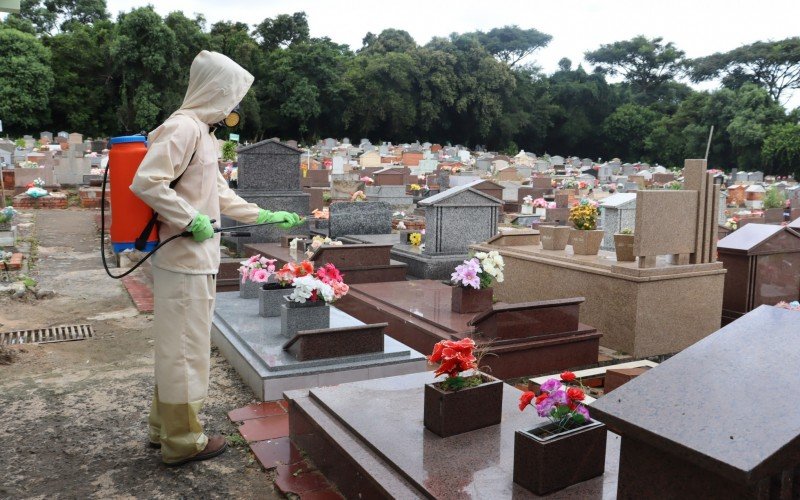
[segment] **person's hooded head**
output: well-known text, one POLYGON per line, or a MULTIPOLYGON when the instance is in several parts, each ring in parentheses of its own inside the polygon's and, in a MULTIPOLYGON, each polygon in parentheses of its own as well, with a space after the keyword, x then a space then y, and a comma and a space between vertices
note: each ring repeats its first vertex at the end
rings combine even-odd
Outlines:
POLYGON ((203 50, 194 59, 191 66, 187 91, 182 105, 179 111, 190 111, 201 121, 211 126, 222 121, 237 107, 248 91, 255 78, 247 71, 225 55, 219 53, 203 50))

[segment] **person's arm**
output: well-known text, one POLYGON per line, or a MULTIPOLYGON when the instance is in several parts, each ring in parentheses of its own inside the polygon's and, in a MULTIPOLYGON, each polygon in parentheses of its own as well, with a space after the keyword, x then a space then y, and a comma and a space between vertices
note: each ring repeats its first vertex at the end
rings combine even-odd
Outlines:
POLYGON ((169 185, 182 171, 183 163, 187 154, 191 154, 197 143, 199 131, 196 125, 189 120, 177 117, 168 120, 152 134, 147 153, 137 170, 130 188, 137 196, 168 222, 182 228, 188 226, 198 213, 189 203, 179 196, 169 185))
POLYGON ((239 196, 231 189, 221 173, 218 171, 217 180, 218 192, 220 209, 221 213, 239 222, 247 224, 256 223, 259 215, 259 208, 256 204, 248 202, 239 196))

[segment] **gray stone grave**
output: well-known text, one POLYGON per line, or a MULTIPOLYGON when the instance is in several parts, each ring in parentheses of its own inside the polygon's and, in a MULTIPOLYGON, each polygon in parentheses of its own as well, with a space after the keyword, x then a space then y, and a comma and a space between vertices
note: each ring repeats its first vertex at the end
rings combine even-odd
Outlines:
MULTIPOLYGON (((280 318, 264 318, 259 316, 257 301, 241 299, 237 291, 218 293, 210 338, 259 399, 267 401, 281 399, 285 390, 335 385, 342 383, 426 371, 426 361, 424 356, 388 336, 383 335, 383 347, 379 351, 359 354, 305 359, 287 344, 287 338, 280 333, 280 318)), ((336 308, 330 307, 330 332, 340 335, 350 330, 351 342, 364 327, 364 323, 336 308)), ((314 331, 315 335, 325 335, 326 331, 314 331)))
MULTIPOLYGON (((274 138, 238 148, 238 181, 237 194, 262 208, 273 211, 286 211, 298 213, 302 217, 308 217, 310 195, 301 191, 300 170, 300 157, 303 151, 289 146, 274 138)), ((308 232, 307 222, 303 225, 287 231, 273 225, 250 229, 251 237, 235 238, 238 252, 242 252, 245 244, 252 243, 278 242, 283 234, 308 232)), ((224 226, 230 226, 238 223, 223 216, 224 226)))
POLYGON ((368 201, 375 202, 382 202, 395 207, 402 207, 407 209, 409 205, 413 205, 413 197, 406 194, 406 187, 403 185, 390 185, 378 186, 374 185, 372 186, 366 186, 364 190, 368 201))
POLYGON ((448 279, 454 268, 467 258, 470 245, 488 240, 497 233, 497 223, 502 201, 478 190, 471 184, 452 188, 420 201, 418 205, 426 210, 426 232, 424 249, 410 245, 396 245, 392 251, 392 258, 408 264, 408 274, 419 278, 432 279, 448 279))
POLYGON ((329 236, 333 238, 349 235, 390 234, 392 230, 391 221, 393 210, 389 204, 382 202, 335 202, 330 205, 329 236))
POLYGON ((616 193, 602 200, 600 204, 602 212, 601 221, 601 227, 604 231, 604 235, 601 249, 612 251, 614 250, 614 234, 619 232, 623 229, 627 228, 634 230, 636 214, 636 193, 616 193))

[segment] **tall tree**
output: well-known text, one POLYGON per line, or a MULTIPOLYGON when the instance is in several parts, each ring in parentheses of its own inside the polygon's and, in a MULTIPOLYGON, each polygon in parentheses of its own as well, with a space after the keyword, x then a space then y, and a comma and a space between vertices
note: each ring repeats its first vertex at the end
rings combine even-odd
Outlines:
POLYGON ((284 14, 279 15, 274 18, 267 18, 257 25, 253 34, 259 38, 261 47, 266 51, 271 51, 280 48, 285 48, 292 44, 308 40, 310 32, 305 12, 296 12, 292 15, 284 14))
POLYGON ((183 96, 184 89, 181 84, 183 72, 188 72, 188 68, 181 68, 178 63, 178 45, 174 34, 150 5, 149 6, 135 9, 119 16, 117 30, 118 34, 111 46, 110 51, 119 84, 120 101, 118 116, 121 128, 126 131, 135 132, 152 129, 175 109, 183 96))
POLYGON ((52 34, 56 31, 66 31, 74 28, 79 25, 85 25, 110 19, 105 0, 22 0, 20 6, 20 13, 11 15, 30 20, 38 33, 47 34, 52 34))
POLYGON ((593 51, 586 52, 585 57, 588 61, 597 65, 604 71, 612 75, 620 74, 639 92, 648 93, 657 89, 665 83, 675 78, 681 70, 685 53, 677 48, 672 42, 663 43, 663 38, 658 37, 650 39, 640 35, 628 40, 606 44, 593 51))
POLYGON ((800 178, 800 126, 796 123, 785 123, 772 126, 764 140, 762 151, 762 159, 769 173, 780 176, 793 175, 795 179, 800 178))
POLYGON ((51 107, 54 122, 62 129, 79 131, 93 136, 107 134, 117 129, 115 116, 116 100, 110 49, 114 33, 114 25, 109 21, 101 21, 93 24, 75 26, 73 30, 61 33, 49 38, 48 45, 52 52, 52 67, 55 74, 60 76, 56 79, 51 99, 51 107))
POLYGON ((800 36, 777 41, 757 42, 739 47, 730 51, 690 60, 691 78, 696 82, 722 77, 725 85, 736 89, 749 81, 764 87, 775 100, 780 101, 786 91, 800 88, 800 36))
POLYGON ((606 138, 608 155, 637 161, 641 159, 652 159, 647 155, 646 140, 654 127, 659 117, 658 113, 646 107, 631 103, 627 103, 619 107, 603 121, 602 128, 603 134, 606 138))
POLYGON ((537 50, 546 46, 551 41, 552 36, 532 28, 524 30, 516 25, 510 25, 499 28, 495 28, 485 33, 479 33, 479 39, 488 52, 510 67, 514 66, 537 50))
POLYGON ((49 97, 53 86, 54 78, 50 63, 50 51, 33 35, 0 24, 0 61, 4 61, 0 66, 0 116, 8 132, 22 133, 38 127, 47 122, 49 113, 49 97))
POLYGON ((362 41, 363 46, 358 52, 373 55, 378 54, 384 54, 392 52, 402 52, 406 53, 411 52, 417 48, 417 44, 408 32, 391 28, 383 30, 378 36, 368 31, 362 41))

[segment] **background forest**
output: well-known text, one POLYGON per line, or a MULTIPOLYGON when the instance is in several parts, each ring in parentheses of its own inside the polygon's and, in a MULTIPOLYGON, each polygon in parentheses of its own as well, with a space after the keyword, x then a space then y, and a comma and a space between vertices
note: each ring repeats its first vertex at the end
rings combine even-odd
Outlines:
POLYGON ((552 35, 510 25, 485 32, 456 33, 419 45, 407 32, 391 29, 364 35, 362 47, 354 51, 327 38, 312 38, 304 12, 270 17, 255 25, 221 21, 208 26, 203 17, 174 12, 163 18, 150 7, 137 8, 111 19, 104 0, 23 0, 21 14, 8 16, 0 25, 0 114, 6 133, 14 136, 46 130, 78 131, 93 137, 151 130, 180 105, 193 57, 202 49, 216 50, 231 57, 256 76, 256 82, 242 104, 244 119, 239 131, 243 141, 275 136, 307 143, 327 136, 403 142, 416 140, 467 145, 514 153, 520 148, 535 152, 608 159, 612 157, 681 166, 684 158, 704 157, 709 128, 715 126, 708 163, 715 168, 763 169, 767 174, 800 176, 800 111, 784 109, 789 92, 800 87, 800 37, 752 44, 697 59, 687 59, 679 47, 666 40, 642 36, 601 46, 584 54, 591 69, 562 58, 558 70, 547 76, 535 64, 535 51, 549 44, 552 35), (697 92, 686 83, 708 81, 720 82, 719 89, 697 92))

